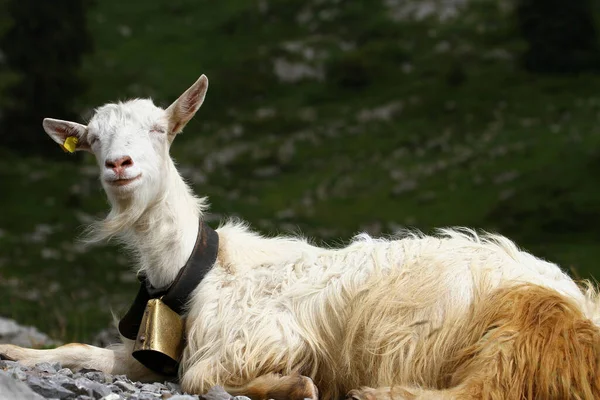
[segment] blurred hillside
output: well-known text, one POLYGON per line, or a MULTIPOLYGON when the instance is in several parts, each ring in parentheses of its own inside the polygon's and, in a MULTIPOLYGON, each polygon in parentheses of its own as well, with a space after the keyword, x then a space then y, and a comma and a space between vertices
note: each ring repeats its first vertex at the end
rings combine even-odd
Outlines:
MULTIPOLYGON (((84 57, 80 75, 88 85, 76 104, 82 120, 100 103, 133 97, 149 97, 166 106, 204 72, 211 82, 203 108, 174 144, 171 152, 197 193, 209 196, 212 204, 210 219, 214 226, 221 217, 239 216, 266 234, 301 232, 323 245, 341 245, 360 230, 384 236, 404 227, 415 227, 431 233, 435 227, 460 225, 501 232, 538 256, 554 261, 583 277, 600 276, 599 260, 600 192, 597 175, 600 170, 600 75, 591 69, 565 74, 528 72, 520 61, 529 48, 519 29, 512 2, 503 0, 351 0, 289 0, 229 1, 167 0, 149 2, 102 0, 87 11, 87 21, 95 49, 84 57)), ((118 247, 84 248, 75 241, 83 225, 105 214, 107 207, 92 158, 24 156, 0 147, 0 314, 37 327, 56 338, 84 340, 110 322, 110 309, 120 313, 134 297, 136 284, 127 256, 118 247)), ((39 138, 55 155, 62 152, 44 133, 39 120, 39 138)))

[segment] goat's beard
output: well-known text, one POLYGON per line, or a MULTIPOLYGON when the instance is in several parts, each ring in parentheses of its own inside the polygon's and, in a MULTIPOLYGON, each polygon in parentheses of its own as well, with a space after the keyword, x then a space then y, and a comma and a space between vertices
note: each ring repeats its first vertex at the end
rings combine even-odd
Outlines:
MULTIPOLYGON (((109 200, 112 206, 111 210, 105 218, 94 222, 86 228, 81 239, 84 243, 91 244, 109 240, 126 234, 132 230, 145 230, 147 224, 151 221, 145 221, 142 217, 157 205, 163 201, 165 191, 158 183, 149 179, 133 191, 125 196, 106 191, 109 200)), ((164 178, 159 181, 164 182, 164 178)))

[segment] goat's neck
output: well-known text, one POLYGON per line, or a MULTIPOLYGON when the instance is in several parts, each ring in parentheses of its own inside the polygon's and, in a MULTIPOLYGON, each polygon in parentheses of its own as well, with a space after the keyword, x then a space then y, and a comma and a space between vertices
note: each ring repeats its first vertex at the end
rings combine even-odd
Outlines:
POLYGON ((202 200, 194 196, 191 190, 178 173, 173 163, 169 161, 164 196, 159 201, 147 209, 133 226, 128 235, 130 239, 128 245, 132 247, 138 257, 139 270, 145 272, 150 283, 155 287, 163 287, 172 283, 181 268, 185 265, 193 250, 197 237, 199 225, 199 221, 202 216, 202 200))

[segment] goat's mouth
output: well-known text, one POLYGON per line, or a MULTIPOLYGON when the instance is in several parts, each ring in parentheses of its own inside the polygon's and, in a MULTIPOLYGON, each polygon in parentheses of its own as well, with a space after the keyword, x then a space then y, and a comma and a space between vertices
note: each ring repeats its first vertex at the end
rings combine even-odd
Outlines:
POLYGON ((107 181, 108 184, 112 186, 124 186, 129 184, 141 178, 141 174, 138 175, 132 178, 120 178, 113 180, 107 181))

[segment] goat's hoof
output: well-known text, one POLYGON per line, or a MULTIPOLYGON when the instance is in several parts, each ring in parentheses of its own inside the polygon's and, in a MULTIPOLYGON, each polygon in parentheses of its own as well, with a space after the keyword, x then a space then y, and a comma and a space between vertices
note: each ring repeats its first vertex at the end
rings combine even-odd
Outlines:
POLYGON ((278 378, 279 382, 271 389, 267 395, 267 397, 276 400, 318 400, 318 390, 311 378, 303 375, 291 375, 278 378))
POLYGON ((287 375, 282 376, 275 373, 271 373, 259 377, 255 379, 246 386, 239 392, 234 392, 233 395, 243 394, 253 399, 270 400, 318 400, 318 390, 313 381, 310 377, 297 374, 287 375))
POLYGON ((318 390, 312 379, 306 376, 299 375, 301 376, 297 376, 298 382, 293 387, 289 394, 289 399, 302 400, 318 400, 318 390))
POLYGON ((14 361, 18 361, 18 357, 16 357, 15 353, 18 348, 19 350, 18 346, 13 345, 9 344, 3 344, 1 345, 0 346, 0 360, 14 361))
POLYGON ((0 360, 14 361, 18 361, 17 360, 8 356, 4 354, 1 354, 0 352, 0 360))
POLYGON ((311 384, 311 388, 312 390, 311 395, 309 398, 312 400, 318 400, 319 398, 319 392, 317 387, 312 380, 313 379, 308 378, 311 384))
POLYGON ((382 387, 378 388, 362 387, 363 388, 351 390, 346 396, 346 400, 375 400, 379 399, 388 400, 410 400, 421 399, 422 397, 412 391, 402 387, 382 387))

